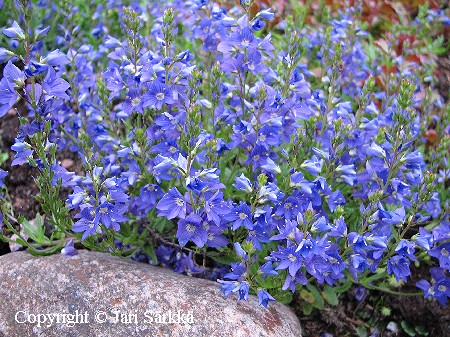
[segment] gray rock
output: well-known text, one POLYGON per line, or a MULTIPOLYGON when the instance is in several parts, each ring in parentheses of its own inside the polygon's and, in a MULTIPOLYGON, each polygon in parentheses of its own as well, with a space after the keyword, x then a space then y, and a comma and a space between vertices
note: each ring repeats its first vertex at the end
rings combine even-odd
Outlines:
POLYGON ((78 256, 67 258, 59 254, 46 257, 34 257, 24 252, 11 253, 0 257, 0 336, 16 337, 29 336, 72 336, 76 337, 149 336, 246 336, 273 336, 278 337, 301 336, 299 321, 286 305, 271 303, 267 309, 259 306, 256 296, 249 296, 249 301, 237 302, 235 297, 223 298, 218 284, 211 281, 179 275, 169 270, 96 252, 81 251, 78 256))

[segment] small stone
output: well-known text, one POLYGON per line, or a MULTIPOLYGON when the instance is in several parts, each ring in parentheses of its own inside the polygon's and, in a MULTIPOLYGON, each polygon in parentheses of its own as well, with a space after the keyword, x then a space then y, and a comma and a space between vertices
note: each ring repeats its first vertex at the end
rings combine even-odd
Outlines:
POLYGON ((246 336, 302 337, 299 320, 288 307, 279 303, 271 303, 267 309, 259 306, 256 296, 249 296, 249 301, 236 302, 236 297, 223 298, 219 284, 212 281, 184 276, 169 270, 99 252, 80 251, 78 255, 68 258, 60 254, 43 257, 34 257, 25 252, 10 253, 0 257, 0 297, 2 301, 0 308, 0 336, 94 336, 98 337, 123 336, 214 336, 219 337, 246 336))
POLYGON ((16 197, 15 202, 14 200, 13 206, 17 209, 22 209, 27 206, 26 200, 22 199, 23 198, 16 197))
POLYGON ((63 159, 61 162, 61 166, 66 169, 68 169, 74 165, 74 161, 70 159, 63 159))
POLYGON ((397 333, 398 331, 398 324, 392 321, 388 323, 386 329, 394 333, 397 333))

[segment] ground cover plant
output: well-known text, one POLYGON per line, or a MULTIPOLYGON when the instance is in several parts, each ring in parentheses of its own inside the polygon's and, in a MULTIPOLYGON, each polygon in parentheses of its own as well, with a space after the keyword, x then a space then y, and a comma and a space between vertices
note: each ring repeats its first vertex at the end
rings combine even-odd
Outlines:
MULTIPOLYGON (((304 314, 336 304, 351 292, 360 302, 370 291, 424 297, 446 306, 450 293, 450 228, 448 208, 450 107, 437 92, 436 57, 448 54, 448 42, 442 34, 450 22, 444 10, 420 5, 416 14, 382 34, 362 14, 366 7, 356 4, 333 11, 323 4, 311 18, 310 3, 282 2, 272 8, 268 2, 169 1, 165 2, 97 1, 94 7, 79 1, 3 1, 0 22, 3 26, 0 51, 3 73, 0 83, 0 117, 18 120, 21 125, 10 149, 0 155, 1 225, 0 238, 14 250, 23 247, 36 256, 62 252, 70 257, 83 247, 165 266, 178 272, 218 280, 225 297, 235 293, 240 301, 254 293, 263 307, 276 300, 285 303, 299 300, 304 314), (39 203, 33 216, 19 212, 8 177, 27 166, 39 192, 32 196, 39 203), (72 157, 73 171, 59 159, 72 157)), ((427 332, 406 323, 401 326, 411 336, 427 332)), ((379 333, 363 325, 356 331, 360 336, 379 333)))

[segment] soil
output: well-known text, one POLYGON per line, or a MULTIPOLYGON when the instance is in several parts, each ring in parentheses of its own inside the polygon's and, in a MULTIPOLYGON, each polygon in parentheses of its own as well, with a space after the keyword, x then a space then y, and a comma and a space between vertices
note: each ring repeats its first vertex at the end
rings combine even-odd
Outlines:
MULTIPOLYGON (((396 337, 423 336, 436 337, 450 337, 450 308, 441 306, 438 302, 425 299, 421 297, 396 296, 376 291, 367 292, 365 297, 359 302, 355 297, 354 292, 350 291, 340 297, 338 306, 326 306, 321 311, 317 310, 307 316, 303 314, 301 301, 297 299, 291 304, 300 320, 304 333, 304 337, 336 337, 359 336, 396 337), (406 330, 410 331, 409 335, 406 330)), ((427 267, 423 265, 422 269, 413 269, 411 281, 408 286, 396 290, 403 292, 418 292, 414 284, 422 278, 429 279, 427 267)))

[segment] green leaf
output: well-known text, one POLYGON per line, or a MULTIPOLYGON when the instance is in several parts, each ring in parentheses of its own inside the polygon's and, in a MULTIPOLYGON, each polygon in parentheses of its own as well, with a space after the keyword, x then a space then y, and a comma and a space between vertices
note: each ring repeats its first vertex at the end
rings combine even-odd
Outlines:
MULTIPOLYGON (((291 292, 289 291, 285 291, 279 290, 278 293, 275 289, 272 294, 272 295, 276 300, 276 301, 280 303, 287 304, 291 303, 293 299, 293 296, 291 292)), ((280 289, 279 287, 278 289, 280 289)))
POLYGON ((37 240, 38 238, 37 242, 47 245, 49 245, 51 244, 51 240, 47 237, 45 235, 45 229, 42 216, 38 213, 36 215, 35 224, 36 222, 37 240))
POLYGON ((334 291, 339 294, 339 293, 343 293, 347 291, 352 286, 352 282, 350 281, 346 281, 346 282, 339 286, 334 287, 334 291))
POLYGON ((17 237, 15 240, 16 243, 22 246, 27 246, 27 242, 25 241, 21 238, 17 237))
POLYGON ((36 256, 48 256, 57 253, 65 246, 60 244, 61 245, 58 245, 41 250, 28 249, 31 255, 36 256))
POLYGON ((412 337, 416 336, 416 332, 413 327, 410 326, 405 320, 401 321, 401 326, 406 333, 410 336, 412 337))
POLYGON ((426 336, 430 335, 429 334, 429 333, 425 327, 421 326, 417 326, 416 328, 415 326, 415 329, 419 335, 426 336))
POLYGON ((120 228, 120 232, 119 232, 124 238, 128 238, 131 237, 132 232, 131 229, 131 224, 129 222, 125 222, 121 224, 120 228))
POLYGON ((338 304, 339 302, 337 295, 333 288, 329 286, 325 286, 324 290, 322 291, 322 295, 329 304, 334 306, 338 304))
POLYGON ((161 233, 173 228, 174 227, 174 223, 164 217, 158 217, 151 222, 151 227, 153 228, 160 233, 161 233))
POLYGON ((23 220, 21 222, 22 227, 25 234, 34 241, 39 243, 38 234, 38 229, 26 219, 24 217, 23 220))
POLYGON ((309 303, 306 302, 302 304, 302 308, 304 315, 310 315, 313 309, 313 306, 309 303))
POLYGON ((365 327, 361 326, 356 328, 357 335, 360 337, 367 337, 368 335, 367 329, 365 327))
POLYGON ((283 281, 282 281, 280 276, 273 276, 267 277, 264 279, 260 276, 259 275, 256 279, 257 285, 258 287, 263 288, 268 290, 270 289, 274 289, 281 288, 283 284, 283 281))
POLYGON ((315 298, 313 294, 306 289, 304 288, 303 287, 300 291, 300 298, 304 300, 306 303, 313 304, 315 302, 315 298))
POLYGON ((387 275, 387 270, 382 268, 378 268, 375 274, 369 277, 367 277, 361 280, 363 284, 368 284, 372 282, 376 281, 383 278, 387 275))
POLYGON ((143 247, 143 251, 146 255, 151 257, 154 265, 157 265, 158 263, 158 261, 155 253, 153 244, 151 242, 147 242, 149 243, 143 247))
POLYGON ((308 290, 312 293, 315 299, 313 306, 318 309, 322 309, 324 306, 324 302, 322 297, 319 291, 316 287, 311 284, 307 284, 306 286, 308 290))
POLYGON ((1 165, 8 160, 9 156, 7 153, 0 152, 0 165, 1 165))
POLYGON ((222 249, 216 249, 220 251, 216 252, 217 251, 208 252, 208 256, 212 258, 214 260, 222 264, 228 265, 232 262, 236 262, 240 260, 239 259, 235 252, 229 249, 229 248, 226 248, 222 249))

